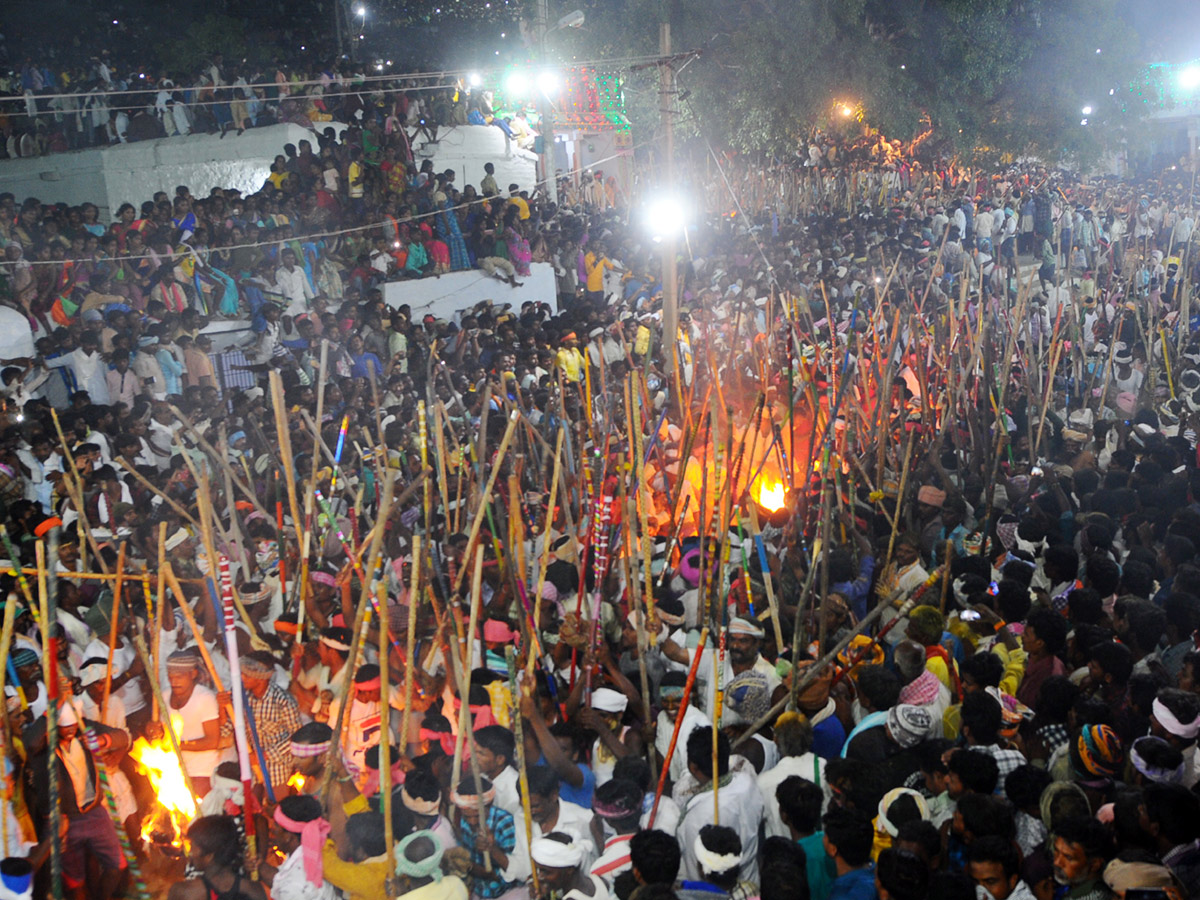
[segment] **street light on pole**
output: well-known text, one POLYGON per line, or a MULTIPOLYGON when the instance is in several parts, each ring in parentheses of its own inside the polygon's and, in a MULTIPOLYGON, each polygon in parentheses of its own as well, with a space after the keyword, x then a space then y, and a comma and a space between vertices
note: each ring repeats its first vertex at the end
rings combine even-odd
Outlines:
POLYGON ((555 26, 548 27, 549 10, 547 0, 538 0, 536 23, 539 35, 539 61, 543 72, 537 77, 538 93, 538 108, 542 143, 540 157, 547 198, 553 203, 558 204, 557 181, 554 166, 554 137, 553 106, 549 95, 557 87, 557 78, 546 69, 547 62, 546 43, 547 35, 562 28, 580 27, 584 24, 585 14, 580 10, 574 10, 558 20, 555 26))

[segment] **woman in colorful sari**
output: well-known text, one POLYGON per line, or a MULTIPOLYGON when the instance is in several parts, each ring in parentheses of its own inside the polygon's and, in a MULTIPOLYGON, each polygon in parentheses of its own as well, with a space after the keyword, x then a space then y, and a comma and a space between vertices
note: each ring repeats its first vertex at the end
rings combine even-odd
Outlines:
POLYGON ((438 211, 435 220, 438 235, 450 250, 450 271, 460 271, 472 268, 470 259, 453 204, 442 191, 436 191, 433 197, 434 208, 438 211))
POLYGON ((524 236, 519 218, 519 210, 515 207, 510 207, 504 218, 504 238, 508 248, 508 258, 513 265, 518 276, 529 276, 532 257, 529 241, 524 236))

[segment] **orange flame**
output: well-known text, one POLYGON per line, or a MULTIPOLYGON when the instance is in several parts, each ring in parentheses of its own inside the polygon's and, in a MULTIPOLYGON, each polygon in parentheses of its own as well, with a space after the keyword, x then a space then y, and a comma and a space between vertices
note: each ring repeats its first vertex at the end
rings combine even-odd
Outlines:
POLYGON ((294 788, 299 793, 303 793, 306 781, 305 776, 296 771, 286 782, 287 786, 294 788))
POLYGON ((784 508, 786 501, 786 488, 783 482, 772 479, 764 475, 758 481, 755 497, 756 502, 765 509, 772 513, 784 508))
POLYGON ((154 815, 147 816, 141 834, 144 841, 151 842, 165 840, 175 847, 182 847, 184 830, 197 814, 197 802, 188 789, 178 758, 166 738, 151 743, 139 737, 129 754, 153 785, 159 808, 154 815))

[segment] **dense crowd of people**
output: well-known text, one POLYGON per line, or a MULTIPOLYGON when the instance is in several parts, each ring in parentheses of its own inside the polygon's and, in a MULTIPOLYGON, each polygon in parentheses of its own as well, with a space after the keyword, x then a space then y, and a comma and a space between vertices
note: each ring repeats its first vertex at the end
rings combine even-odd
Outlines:
POLYGON ((74 896, 114 897, 175 852, 147 745, 176 761, 197 801, 171 898, 454 898, 866 900, 1097 900, 1151 890, 1177 900, 1200 891, 1200 650, 1199 363, 1193 197, 1177 171, 1150 183, 1097 182, 1034 167, 987 173, 943 167, 878 191, 739 208, 716 174, 688 185, 713 211, 680 242, 677 333, 663 334, 662 254, 605 189, 566 182, 557 207, 538 190, 457 184, 454 171, 413 170, 401 137, 372 114, 342 135, 287 149, 258 193, 175 191, 98 223, 95 206, 56 207, 0 195, 7 298, 35 327, 36 357, 4 360, 0 469, 8 645, 4 865, 43 893, 59 874, 74 896), (441 319, 382 302, 381 283, 474 267, 497 279, 495 299, 441 319), (254 319, 238 383, 216 378, 206 326, 219 315, 254 319), (554 264, 559 296, 513 308, 504 296, 536 260, 554 264))
POLYGON ((389 61, 366 65, 341 59, 322 65, 280 59, 270 66, 250 65, 244 60, 227 62, 219 52, 192 73, 176 74, 175 69, 144 65, 123 67, 105 51, 83 65, 57 65, 28 58, 0 77, 0 159, 10 159, 193 134, 241 135, 245 130, 285 122, 320 128, 322 123, 377 123, 376 143, 382 147, 384 137, 403 131, 405 147, 412 138, 435 140, 439 127, 470 126, 499 127, 515 145, 528 150, 535 134, 523 109, 497 109, 494 91, 468 84, 465 77, 406 76, 389 61))

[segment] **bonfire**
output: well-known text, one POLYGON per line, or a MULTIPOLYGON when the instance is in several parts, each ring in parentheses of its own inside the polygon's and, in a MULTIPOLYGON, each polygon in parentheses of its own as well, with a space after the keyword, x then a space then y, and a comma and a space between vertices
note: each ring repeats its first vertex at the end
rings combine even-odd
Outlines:
POLYGON ((184 831, 197 814, 197 802, 190 792, 177 756, 165 738, 151 743, 140 737, 133 746, 130 755, 150 781, 156 795, 157 805, 153 813, 147 816, 143 824, 141 835, 145 847, 156 846, 165 850, 170 847, 182 852, 184 831))

